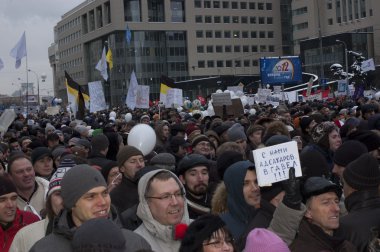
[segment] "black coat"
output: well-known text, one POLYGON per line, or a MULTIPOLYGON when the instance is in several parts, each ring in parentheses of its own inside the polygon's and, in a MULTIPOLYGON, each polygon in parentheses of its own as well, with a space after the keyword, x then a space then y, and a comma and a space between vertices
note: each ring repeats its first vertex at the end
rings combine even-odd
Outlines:
POLYGON ((371 227, 380 227, 380 198, 377 190, 372 191, 357 191, 348 196, 345 200, 345 203, 348 213, 349 214, 341 218, 340 223, 340 227, 336 232, 352 242, 358 249, 358 251, 366 251, 366 248, 371 238, 371 227))
POLYGON ((139 199, 137 187, 137 181, 132 181, 127 178, 123 175, 121 183, 115 188, 110 193, 112 205, 115 206, 119 214, 123 212, 127 209, 139 203, 139 199))

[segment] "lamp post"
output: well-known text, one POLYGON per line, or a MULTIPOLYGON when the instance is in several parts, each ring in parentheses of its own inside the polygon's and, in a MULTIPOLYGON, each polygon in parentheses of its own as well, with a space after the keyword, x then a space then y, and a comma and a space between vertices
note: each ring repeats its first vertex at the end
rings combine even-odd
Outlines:
POLYGON ((338 39, 336 39, 336 42, 341 43, 344 45, 345 59, 346 76, 346 82, 347 88, 346 86, 347 94, 348 96, 349 90, 349 80, 348 76, 349 78, 348 69, 348 53, 347 44, 345 42, 338 39))
MULTIPOLYGON (((38 74, 34 71, 30 69, 28 69, 28 71, 34 73, 36 77, 37 81, 37 93, 38 105, 40 105, 40 91, 39 82, 39 78, 38 74)), ((42 74, 41 75, 42 82, 46 82, 45 81, 47 77, 48 76, 44 73, 42 74)))

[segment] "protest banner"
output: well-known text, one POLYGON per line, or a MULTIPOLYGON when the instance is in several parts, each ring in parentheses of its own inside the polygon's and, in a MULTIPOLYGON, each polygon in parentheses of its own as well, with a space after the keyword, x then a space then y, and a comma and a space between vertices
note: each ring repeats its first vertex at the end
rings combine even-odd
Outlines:
POLYGON ((136 104, 136 108, 141 108, 148 109, 149 107, 149 93, 150 87, 145 85, 138 85, 137 88, 136 104))
POLYGON ((236 94, 237 91, 239 91, 243 92, 243 87, 245 86, 241 86, 237 85, 239 86, 227 86, 227 90, 232 91, 236 94))
POLYGON ((270 185, 270 184, 288 179, 289 173, 289 168, 294 167, 296 176, 297 177, 303 176, 302 175, 301 167, 297 145, 298 144, 294 141, 284 143, 254 150, 253 155, 255 162, 258 183, 260 187, 261 186, 270 185))
POLYGON ((14 110, 15 109, 5 109, 0 118, 0 131, 1 133, 5 133, 8 129, 9 125, 10 126, 17 116, 14 110))
POLYGON ((215 106, 232 105, 231 95, 228 91, 228 93, 214 93, 211 95, 212 101, 214 108, 215 106))
POLYGON ((265 102, 266 104, 267 98, 267 97, 271 95, 271 90, 269 89, 265 89, 259 88, 258 91, 258 101, 256 102, 264 104, 265 102))
POLYGON ((213 105, 215 115, 219 116, 223 118, 225 116, 229 116, 238 117, 244 114, 244 109, 240 98, 235 98, 231 100, 231 105, 225 106, 225 112, 224 114, 223 112, 223 108, 224 106, 217 106, 213 105))
POLYGON ((167 91, 165 107, 168 108, 174 107, 178 107, 183 105, 183 90, 181 89, 176 88, 172 88, 168 90, 167 91))
POLYGON ((92 82, 88 82, 90 101, 90 111, 91 113, 107 109, 104 93, 101 81, 96 81, 92 82))

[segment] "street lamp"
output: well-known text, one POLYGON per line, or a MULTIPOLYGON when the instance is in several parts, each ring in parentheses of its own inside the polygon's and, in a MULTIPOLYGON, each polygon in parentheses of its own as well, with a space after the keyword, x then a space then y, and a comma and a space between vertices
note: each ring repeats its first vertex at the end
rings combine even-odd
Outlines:
POLYGON ((336 39, 336 42, 341 43, 344 45, 345 59, 346 76, 346 84, 347 86, 346 85, 347 94, 349 94, 349 81, 348 64, 348 53, 347 44, 345 42, 338 39, 336 39))
MULTIPOLYGON (((28 71, 34 73, 36 77, 37 81, 37 93, 38 105, 40 105, 40 93, 39 82, 39 78, 38 74, 34 71, 30 69, 28 69, 28 71)), ((42 82, 46 82, 45 81, 47 77, 48 76, 44 73, 42 74, 41 75, 42 82)))

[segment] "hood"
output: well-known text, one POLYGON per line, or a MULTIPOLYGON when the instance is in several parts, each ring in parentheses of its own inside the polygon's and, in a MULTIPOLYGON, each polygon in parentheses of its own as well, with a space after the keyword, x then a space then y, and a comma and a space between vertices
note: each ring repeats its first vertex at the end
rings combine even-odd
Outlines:
MULTIPOLYGON (((172 174, 174 179, 176 180, 181 189, 185 192, 185 188, 184 187, 178 178, 175 174, 167 170, 163 169, 159 169, 147 173, 139 180, 138 189, 139 198, 139 202, 137 210, 137 216, 142 220, 145 227, 152 235, 159 238, 163 240, 173 240, 174 226, 169 226, 163 225, 154 219, 152 215, 149 207, 145 197, 146 188, 148 183, 151 179, 155 175, 160 172, 166 172, 172 174)), ((184 199, 184 214, 181 222, 188 225, 190 224, 190 220, 187 208, 187 201, 185 196, 184 199)))

